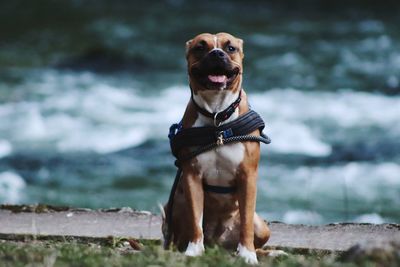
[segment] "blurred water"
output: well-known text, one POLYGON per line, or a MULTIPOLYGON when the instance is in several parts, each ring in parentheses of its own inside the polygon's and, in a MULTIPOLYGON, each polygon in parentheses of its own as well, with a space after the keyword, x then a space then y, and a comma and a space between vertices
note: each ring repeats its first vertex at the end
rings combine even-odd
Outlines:
POLYGON ((331 5, 309 0, 303 5, 288 6, 285 2, 213 2, 169 1, 139 5, 133 2, 81 1, 63 2, 44 0, 39 3, 16 1, 0 4, 0 102, 0 202, 19 203, 43 202, 47 203, 89 207, 129 206, 156 211, 157 203, 166 201, 175 171, 166 134, 169 125, 180 119, 190 95, 187 83, 184 54, 184 42, 195 34, 205 31, 230 31, 245 40, 245 86, 252 106, 267 122, 266 132, 273 140, 272 144, 262 148, 257 209, 265 218, 293 223, 322 223, 342 221, 375 222, 400 222, 400 34, 397 26, 400 21, 392 2, 388 2, 387 9, 378 8, 373 4, 359 6, 355 3, 331 5), (7 27, 13 18, 19 18, 18 23, 7 27), (235 14, 241 10, 240 20, 235 14))

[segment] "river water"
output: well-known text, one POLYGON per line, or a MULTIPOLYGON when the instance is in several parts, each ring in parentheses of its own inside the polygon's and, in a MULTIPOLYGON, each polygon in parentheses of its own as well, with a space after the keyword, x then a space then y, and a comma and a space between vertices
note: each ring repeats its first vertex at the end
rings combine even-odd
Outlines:
POLYGON ((366 222, 400 222, 400 30, 400 9, 395 2, 388 1, 385 6, 352 1, 344 3, 329 4, 322 1, 221 1, 215 2, 173 1, 141 3, 118 1, 2 1, 0 8, 0 203, 43 203, 95 208, 128 206, 158 212, 157 204, 166 202, 175 172, 167 137, 168 125, 180 120, 189 97, 183 43, 198 33, 227 31, 244 39, 245 54, 244 85, 253 109, 262 115, 267 125, 265 132, 272 138, 272 144, 263 147, 259 173, 257 211, 267 219, 295 223, 319 224, 343 221, 366 222))

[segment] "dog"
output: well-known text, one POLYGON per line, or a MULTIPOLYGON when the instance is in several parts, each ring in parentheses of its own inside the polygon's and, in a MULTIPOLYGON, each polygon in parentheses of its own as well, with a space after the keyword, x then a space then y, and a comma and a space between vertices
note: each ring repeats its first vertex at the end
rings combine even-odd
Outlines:
MULTIPOLYGON (((171 241, 181 251, 185 251, 186 256, 199 256, 205 251, 204 244, 217 244, 229 249, 236 249, 238 256, 243 258, 247 263, 254 264, 258 263, 256 249, 261 248, 268 240, 270 236, 270 230, 267 224, 255 211, 256 204, 258 165, 260 156, 260 143, 246 141, 219 146, 182 163, 182 173, 173 196, 172 217, 170 221, 173 225, 168 225, 164 215, 169 213, 170 208, 168 204, 164 206, 163 235, 167 236, 167 230, 171 231, 171 241), (234 187, 238 189, 233 194, 220 194, 204 190, 204 184, 215 186, 234 187)), ((192 96, 188 103, 181 122, 182 128, 186 128, 218 125, 228 123, 250 110, 245 91, 242 87, 243 73, 243 40, 224 32, 215 34, 205 33, 198 35, 186 43, 186 55, 189 80, 192 96), (231 105, 237 99, 241 100, 228 119, 219 121, 204 115, 199 108, 211 113, 217 114, 231 105)), ((259 130, 255 130, 251 135, 260 136, 259 130)), ((186 147, 181 153, 191 152, 186 147)))

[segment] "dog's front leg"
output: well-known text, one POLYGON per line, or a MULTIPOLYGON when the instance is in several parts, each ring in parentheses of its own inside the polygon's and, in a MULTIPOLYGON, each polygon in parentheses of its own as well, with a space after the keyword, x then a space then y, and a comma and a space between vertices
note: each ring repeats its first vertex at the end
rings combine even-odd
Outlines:
POLYGON ((199 174, 190 169, 183 172, 183 184, 185 196, 187 202, 189 214, 187 214, 188 218, 189 225, 188 226, 191 231, 189 235, 188 245, 186 250, 185 255, 190 256, 197 256, 201 255, 204 251, 204 239, 202 226, 203 222, 204 193, 201 178, 199 174))
POLYGON ((240 257, 244 258, 245 262, 251 264, 256 264, 258 263, 254 245, 254 217, 256 201, 256 188, 257 172, 253 170, 248 170, 244 169, 239 173, 238 178, 238 198, 239 202, 240 224, 240 242, 238 245, 237 252, 240 257))

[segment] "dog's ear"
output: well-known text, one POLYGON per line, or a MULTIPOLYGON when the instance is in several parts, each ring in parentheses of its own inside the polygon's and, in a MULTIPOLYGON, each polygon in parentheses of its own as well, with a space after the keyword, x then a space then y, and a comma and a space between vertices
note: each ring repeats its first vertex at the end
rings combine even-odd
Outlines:
POLYGON ((193 39, 190 40, 186 42, 186 46, 185 51, 186 51, 186 55, 187 57, 190 47, 190 46, 193 41, 193 39))

